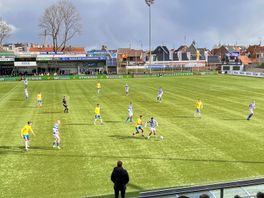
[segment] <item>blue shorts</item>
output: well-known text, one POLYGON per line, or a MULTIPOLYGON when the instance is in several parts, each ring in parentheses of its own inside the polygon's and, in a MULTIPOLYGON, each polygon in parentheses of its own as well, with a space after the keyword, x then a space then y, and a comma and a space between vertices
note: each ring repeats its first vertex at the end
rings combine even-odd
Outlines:
POLYGON ((196 111, 198 113, 202 112, 200 111, 202 110, 197 108, 196 111))
POLYGON ((138 129, 142 130, 142 126, 138 126, 137 128, 136 126, 136 130, 138 130, 138 129))
POLYGON ((102 119, 101 116, 102 115, 95 115, 95 119, 102 119))
POLYGON ((29 135, 23 135, 23 139, 28 140, 29 140, 29 135))
POLYGON ((38 103, 42 103, 42 100, 37 100, 38 103))

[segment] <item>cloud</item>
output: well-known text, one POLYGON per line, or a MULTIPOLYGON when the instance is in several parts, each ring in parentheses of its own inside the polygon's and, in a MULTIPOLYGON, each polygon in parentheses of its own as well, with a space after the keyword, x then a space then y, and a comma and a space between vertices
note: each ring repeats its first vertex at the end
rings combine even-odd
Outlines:
POLYGON ((18 30, 19 32, 19 29, 13 25, 11 24, 8 25, 11 27, 11 33, 13 34, 17 32, 18 30))

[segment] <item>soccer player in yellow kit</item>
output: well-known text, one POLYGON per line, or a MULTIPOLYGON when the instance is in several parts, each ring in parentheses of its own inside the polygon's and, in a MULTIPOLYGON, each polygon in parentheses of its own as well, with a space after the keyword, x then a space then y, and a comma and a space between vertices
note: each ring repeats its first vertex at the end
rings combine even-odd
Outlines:
POLYGON ((102 125, 103 121, 101 115, 101 108, 99 104, 98 103, 95 109, 95 114, 94 125, 96 125, 96 121, 99 120, 100 120, 100 121, 102 125))
POLYGON ((21 138, 23 138, 25 142, 25 149, 27 152, 29 145, 29 133, 32 133, 35 137, 35 135, 32 129, 32 122, 30 121, 28 121, 27 125, 24 126, 21 130, 21 138))
POLYGON ((97 82, 96 86, 97 88, 97 93, 99 94, 101 90, 101 86, 100 82, 97 82))
POLYGON ((141 114, 140 116, 137 120, 136 124, 135 125, 136 132, 132 132, 134 133, 131 135, 135 136, 135 134, 138 134, 140 129, 143 137, 144 137, 143 122, 143 117, 141 114))
POLYGON ((203 109, 203 104, 201 100, 199 98, 196 102, 195 107, 196 107, 196 111, 194 113, 195 118, 196 117, 200 117, 200 119, 202 115, 201 114, 201 109, 203 109))
POLYGON ((42 94, 40 92, 37 96, 37 101, 38 107, 42 107, 42 94))

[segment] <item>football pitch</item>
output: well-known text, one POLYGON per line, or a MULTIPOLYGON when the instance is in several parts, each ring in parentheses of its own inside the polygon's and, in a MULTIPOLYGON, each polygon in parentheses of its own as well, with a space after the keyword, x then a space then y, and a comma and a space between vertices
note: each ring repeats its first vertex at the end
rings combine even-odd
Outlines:
MULTIPOLYGON (((264 176, 264 161, 263 157, 264 149, 264 133, 263 129, 264 111, 264 86, 263 79, 226 76, 200 76, 114 80, 100 80, 102 88, 101 94, 96 94, 96 80, 48 81, 29 82, 29 101, 24 100, 24 82, 0 82, 0 197, 14 197, 33 198, 37 197, 52 198, 73 198, 94 196, 102 197, 113 193, 113 186, 110 177, 112 170, 118 160, 122 160, 130 176, 130 182, 127 189, 128 197, 136 196, 138 192, 151 189, 198 184, 203 184, 264 176), (157 129, 158 135, 164 136, 164 140, 152 138, 148 140, 140 136, 132 137, 135 123, 124 123, 127 116, 127 107, 131 100, 133 104, 134 122, 141 113, 145 122, 152 116, 160 123, 157 129), (25 152, 23 148, 23 141, 20 137, 20 130, 29 119, 33 122, 33 129, 37 136, 31 136, 31 146, 29 151, 25 152), (54 123, 57 119, 61 120, 60 132, 62 141, 61 150, 52 148, 53 137, 52 128, 54 123), (94 111, 97 102, 101 105, 101 112, 104 124, 93 125, 94 111), (196 99, 201 99, 204 104, 202 119, 193 117, 196 99), (248 105, 252 100, 256 100, 256 109, 251 121, 246 120, 248 113, 248 105), (62 99, 64 95, 68 98, 69 108, 69 114, 63 113, 62 99), (163 87, 164 93, 162 104, 155 101, 159 87, 163 87), (36 108, 36 96, 41 91, 43 98, 43 108, 36 108), (124 87, 127 82, 130 88, 129 96, 125 96, 124 87)), ((145 128, 146 133, 150 128, 145 128)))

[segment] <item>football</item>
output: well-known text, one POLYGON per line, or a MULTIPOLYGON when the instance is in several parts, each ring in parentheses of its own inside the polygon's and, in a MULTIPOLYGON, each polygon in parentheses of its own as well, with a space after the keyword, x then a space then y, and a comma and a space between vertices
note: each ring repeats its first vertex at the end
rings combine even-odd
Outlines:
POLYGON ((165 138, 162 136, 160 136, 160 139, 163 140, 165 138))

